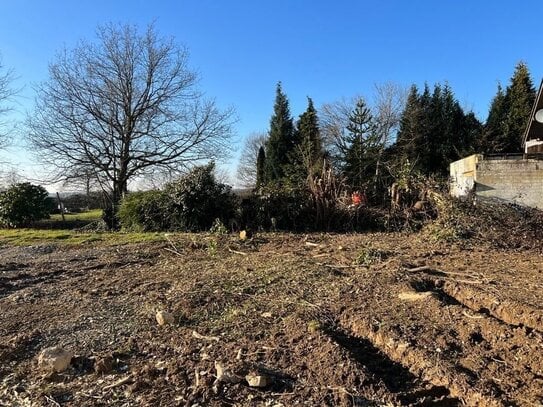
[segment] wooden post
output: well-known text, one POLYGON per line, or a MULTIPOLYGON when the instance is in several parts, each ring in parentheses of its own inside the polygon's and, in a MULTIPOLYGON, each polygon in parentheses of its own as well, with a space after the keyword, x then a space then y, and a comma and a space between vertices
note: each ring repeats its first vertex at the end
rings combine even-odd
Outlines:
POLYGON ((65 222, 64 205, 61 200, 58 192, 56 192, 58 203, 59 208, 61 213, 62 221, 65 222))

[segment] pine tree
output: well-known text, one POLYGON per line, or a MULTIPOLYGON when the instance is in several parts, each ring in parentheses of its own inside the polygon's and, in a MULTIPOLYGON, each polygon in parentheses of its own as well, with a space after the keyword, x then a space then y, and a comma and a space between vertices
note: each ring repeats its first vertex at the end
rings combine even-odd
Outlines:
POLYGON ((256 168, 256 188, 258 188, 265 184, 265 160, 266 162, 265 150, 263 146, 262 145, 259 149, 257 157, 256 168))
POLYGON ((376 134, 372 114, 363 99, 359 99, 354 109, 349 118, 349 122, 346 129, 348 133, 346 147, 343 160, 343 172, 352 188, 363 189, 370 183, 375 170, 376 155, 377 153, 376 148, 378 144, 378 137, 376 134))
POLYGON ((281 82, 278 82, 276 90, 276 95, 274 107, 274 113, 270 121, 269 139, 266 145, 265 157, 266 155, 265 166, 265 178, 266 182, 281 181, 285 175, 286 168, 289 163, 289 153, 292 149, 294 144, 293 123, 290 113, 288 100, 286 96, 282 91, 281 82))
POLYGON ((525 63, 521 62, 516 65, 514 74, 507 89, 504 102, 507 112, 504 129, 507 138, 505 144, 506 152, 522 152, 522 142, 524 133, 529 120, 533 104, 536 96, 536 92, 527 67, 525 63))

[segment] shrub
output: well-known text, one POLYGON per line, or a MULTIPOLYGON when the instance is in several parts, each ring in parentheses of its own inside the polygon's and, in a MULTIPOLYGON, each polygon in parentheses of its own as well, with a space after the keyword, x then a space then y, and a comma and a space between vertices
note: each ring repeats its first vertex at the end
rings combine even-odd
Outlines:
POLYGON ((198 231, 209 230, 217 219, 224 224, 228 224, 229 220, 235 216, 238 204, 236 196, 232 193, 230 187, 216 181, 214 174, 214 163, 196 167, 186 175, 175 181, 166 185, 164 192, 169 206, 169 210, 172 215, 172 229, 187 231, 198 231))
POLYGON ((152 191, 133 193, 123 199, 118 214, 121 225, 124 229, 142 231, 199 231, 210 230, 214 224, 227 224, 236 215, 237 199, 232 193, 229 187, 216 181, 213 173, 214 165, 210 165, 196 167, 186 175, 177 180, 166 185, 164 191, 152 191))
POLYGON ((123 200, 119 208, 118 217, 121 225, 123 229, 135 231, 154 231, 169 230, 171 227, 171 222, 170 215, 168 211, 168 204, 166 195, 161 191, 152 190, 154 191, 137 192, 128 194, 123 200))
POLYGON ((28 226, 31 222, 49 217, 50 205, 47 191, 41 186, 34 185, 29 183, 21 183, 13 185, 0 194, 0 225, 14 228, 28 226))

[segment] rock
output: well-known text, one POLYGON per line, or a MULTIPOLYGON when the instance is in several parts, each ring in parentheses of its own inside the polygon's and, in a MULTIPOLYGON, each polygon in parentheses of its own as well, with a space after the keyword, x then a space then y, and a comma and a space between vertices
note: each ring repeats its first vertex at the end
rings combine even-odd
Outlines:
POLYGON ((99 359, 95 362, 94 369, 95 373, 100 374, 106 374, 110 373, 113 369, 115 364, 114 358, 110 355, 105 356, 99 359))
POLYGON ((246 230, 242 230, 241 232, 240 230, 239 237, 241 241, 243 241, 247 240, 248 237, 249 239, 249 234, 246 230))
POLYGON ((174 324, 175 320, 175 319, 172 313, 165 311, 158 311, 155 316, 156 318, 157 323, 161 326, 165 325, 174 324))
POLYGON ((398 294, 398 298, 402 300, 409 301, 417 301, 421 300, 426 299, 432 296, 434 294, 430 291, 422 292, 406 291, 408 292, 402 292, 398 294))
POLYGON ((245 378, 248 383, 249 387, 254 387, 261 388, 269 386, 272 382, 272 379, 268 376, 264 375, 252 374, 248 374, 245 378))
POLYGON ((270 318, 272 317, 272 313, 270 312, 264 312, 260 315, 264 318, 270 318))
POLYGON ((216 361, 215 362, 216 375, 217 381, 218 381, 226 383, 239 383, 243 380, 242 378, 231 371, 227 369, 220 363, 216 361))
POLYGON ((67 350, 60 347, 55 346, 42 350, 38 357, 38 364, 41 368, 58 373, 64 371, 69 367, 73 354, 72 352, 67 350))

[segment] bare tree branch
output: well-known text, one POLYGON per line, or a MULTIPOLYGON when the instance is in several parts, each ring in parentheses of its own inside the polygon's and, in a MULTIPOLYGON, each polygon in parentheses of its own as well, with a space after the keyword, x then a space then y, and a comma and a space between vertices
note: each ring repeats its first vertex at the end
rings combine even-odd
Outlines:
POLYGON ((257 159, 259 150, 261 146, 265 146, 268 136, 265 132, 256 132, 249 135, 246 139, 239 160, 237 171, 237 178, 242 186, 248 188, 252 188, 256 186, 257 172, 257 159))
POLYGON ((79 174, 95 174, 96 180, 109 186, 116 202, 126 191, 130 180, 161 168, 174 171, 186 168, 202 160, 219 160, 228 156, 235 118, 234 109, 220 110, 213 100, 206 100, 196 87, 197 75, 187 67, 188 55, 186 49, 175 44, 172 40, 158 37, 152 25, 141 35, 136 27, 128 25, 118 27, 111 24, 98 28, 98 41, 94 43, 83 41, 72 51, 64 50, 49 67, 50 79, 38 86, 35 110, 28 118, 29 140, 45 164, 49 165, 57 179, 67 180, 79 174))

